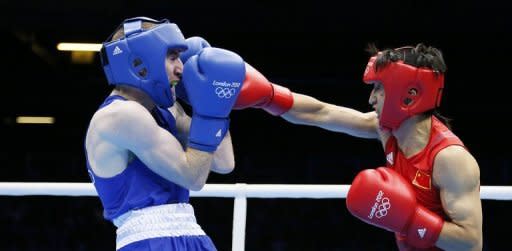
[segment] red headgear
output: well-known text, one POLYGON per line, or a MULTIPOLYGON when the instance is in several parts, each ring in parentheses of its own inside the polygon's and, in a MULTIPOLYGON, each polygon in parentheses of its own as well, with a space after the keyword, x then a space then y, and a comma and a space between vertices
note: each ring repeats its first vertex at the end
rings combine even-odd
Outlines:
POLYGON ((385 99, 379 121, 381 126, 392 130, 398 128, 403 121, 412 116, 435 108, 440 105, 441 98, 444 85, 444 75, 441 73, 437 74, 434 70, 426 68, 419 68, 406 64, 402 61, 392 62, 377 71, 374 65, 377 55, 370 58, 364 73, 363 81, 368 84, 377 81, 383 85, 385 93, 385 99))

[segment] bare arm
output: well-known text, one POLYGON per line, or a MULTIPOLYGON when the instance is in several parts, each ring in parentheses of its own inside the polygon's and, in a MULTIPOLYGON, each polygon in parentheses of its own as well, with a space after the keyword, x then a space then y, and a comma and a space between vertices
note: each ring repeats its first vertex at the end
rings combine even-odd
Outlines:
MULTIPOLYGON (((213 158, 212 154, 192 149, 184 150, 176 138, 163 128, 159 127, 148 111, 138 103, 131 101, 116 101, 97 112, 92 120, 89 134, 91 134, 89 144, 96 142, 106 142, 108 152, 103 156, 121 156, 118 154, 124 152, 135 155, 153 171, 168 180, 192 190, 200 190, 205 184, 213 158)), ((109 159, 100 157, 94 161, 97 170, 108 169, 113 162, 109 159)))
POLYGON ((479 190, 480 184, 480 176, 478 164, 471 154, 463 148, 459 146, 450 146, 439 153, 436 158, 434 166, 434 183, 440 188, 441 200, 445 211, 452 221, 444 223, 441 233, 436 245, 445 250, 469 250, 471 251, 482 250, 482 244, 483 240, 482 231, 482 210, 479 190))
MULTIPOLYGON (((235 166, 234 159, 234 155, 230 133, 228 132, 217 149, 213 154, 213 162, 211 167, 211 171, 222 174, 226 174, 232 172, 235 166)), ((172 108, 171 106, 171 111, 176 119, 177 128, 178 128, 180 142, 184 147, 187 143, 188 137, 190 129, 191 119, 186 113, 183 108, 180 104, 176 102, 172 108)))
POLYGON ((293 98, 294 102, 292 108, 287 112, 281 116, 288 121, 295 124, 300 124, 320 127, 332 131, 345 133, 356 137, 367 138, 378 138, 378 119, 376 113, 374 112, 363 113, 349 108, 334 105, 322 102, 312 97, 300 94, 293 93, 293 98))

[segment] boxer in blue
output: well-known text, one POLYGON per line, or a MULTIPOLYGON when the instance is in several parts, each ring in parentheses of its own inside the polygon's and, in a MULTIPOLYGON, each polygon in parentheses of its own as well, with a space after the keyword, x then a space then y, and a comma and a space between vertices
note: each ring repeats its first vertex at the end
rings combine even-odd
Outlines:
POLYGON ((193 56, 183 65, 179 54, 187 50, 187 44, 177 25, 165 20, 158 21, 144 17, 125 19, 104 44, 100 53, 103 68, 109 84, 115 87, 91 118, 85 139, 85 148, 88 172, 99 196, 104 210, 104 217, 117 227, 116 250, 216 250, 214 244, 197 223, 193 209, 189 202, 189 190, 200 190, 206 182, 209 172, 228 173, 234 169, 233 150, 229 133, 229 114, 239 93, 245 74, 244 60, 233 52, 216 48, 208 48, 193 56), (174 85, 179 83, 186 91, 194 114, 190 118, 174 98, 174 85))

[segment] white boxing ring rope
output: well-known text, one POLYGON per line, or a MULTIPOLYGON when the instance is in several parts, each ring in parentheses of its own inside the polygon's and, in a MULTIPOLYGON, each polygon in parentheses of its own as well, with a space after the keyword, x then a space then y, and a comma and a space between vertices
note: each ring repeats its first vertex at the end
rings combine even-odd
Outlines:
MULTIPOLYGON (((294 198, 323 199, 346 198, 347 193, 350 185, 295 185, 273 184, 252 184, 238 183, 236 184, 206 184, 202 190, 196 192, 191 191, 190 195, 193 197, 222 197, 235 198, 234 204, 233 221, 232 251, 243 251, 245 244, 245 234, 247 203, 247 198, 294 198)), ((39 182, 0 182, 0 196, 98 196, 92 183, 61 183, 39 182)), ((482 199, 495 200, 512 200, 512 186, 481 186, 480 193, 482 199)))

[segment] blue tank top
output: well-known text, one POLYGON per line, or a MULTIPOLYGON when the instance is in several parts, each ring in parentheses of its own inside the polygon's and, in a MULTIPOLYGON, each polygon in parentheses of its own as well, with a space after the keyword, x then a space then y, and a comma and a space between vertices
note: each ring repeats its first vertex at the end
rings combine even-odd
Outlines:
MULTIPOLYGON (((121 215, 131 210, 164 204, 179 203, 188 203, 189 199, 189 190, 163 178, 151 170, 133 154, 133 160, 129 163, 124 171, 111 178, 103 178, 96 176, 90 167, 86 153, 86 162, 89 175, 95 187, 103 206, 105 219, 112 220, 121 215)), ((177 132, 175 118, 168 110, 156 107, 150 112, 159 126, 167 130, 175 136, 177 132)), ((115 100, 127 100, 123 97, 115 95, 106 98, 99 108, 100 109, 107 106, 115 100)))

